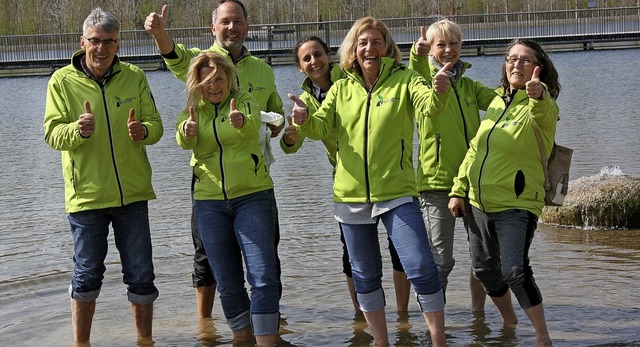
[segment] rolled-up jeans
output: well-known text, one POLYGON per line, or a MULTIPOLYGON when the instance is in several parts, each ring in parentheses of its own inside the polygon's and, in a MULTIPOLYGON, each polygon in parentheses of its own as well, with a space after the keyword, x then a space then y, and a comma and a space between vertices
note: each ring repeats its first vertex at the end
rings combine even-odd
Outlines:
POLYGON ((127 292, 129 301, 135 304, 146 304, 151 303, 158 297, 158 291, 154 284, 155 275, 152 259, 152 248, 149 225, 147 201, 141 201, 118 207, 83 211, 70 213, 68 217, 74 242, 74 270, 69 290, 72 298, 79 301, 88 302, 93 301, 98 297, 106 269, 104 262, 108 249, 107 239, 109 232, 109 225, 112 225, 116 247, 119 252, 123 276, 123 281, 127 286, 127 292))
POLYGON ((252 325, 254 335, 268 335, 277 334, 279 322, 279 281, 277 272, 276 245, 277 230, 275 225, 273 188, 227 200, 195 200, 194 205, 196 220, 209 261, 217 282, 217 289, 220 294, 220 300, 227 322, 232 330, 236 331, 252 325), (247 281, 251 288, 251 299, 245 287, 243 264, 243 257, 247 271, 247 281))
MULTIPOLYGON (((410 203, 406 203, 384 213, 380 217, 395 247, 408 279, 411 283, 420 303, 423 312, 434 312, 444 309, 444 296, 436 265, 432 255, 420 208, 416 199, 410 203)), ((350 257, 354 284, 359 305, 364 312, 371 312, 384 308, 384 295, 382 291, 382 262, 377 228, 377 224, 342 224, 343 233, 350 257)))

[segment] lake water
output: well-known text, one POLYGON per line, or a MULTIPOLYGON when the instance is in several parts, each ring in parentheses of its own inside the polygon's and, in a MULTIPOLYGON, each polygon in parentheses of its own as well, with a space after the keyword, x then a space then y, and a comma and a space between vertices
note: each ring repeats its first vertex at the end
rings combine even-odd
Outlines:
MULTIPOLYGON (((72 346, 68 288, 72 267, 72 242, 64 207, 60 154, 44 144, 42 123, 48 77, 0 78, 0 154, 0 340, 3 346, 72 346)), ((332 214, 331 171, 321 142, 308 141, 298 154, 285 156, 274 142, 275 162, 272 169, 279 209, 282 241, 279 248, 283 267, 282 327, 278 346, 369 346, 372 341, 362 320, 355 320, 341 268, 339 235, 332 214)), ((530 252, 535 276, 543 294, 550 335, 557 346, 640 345, 640 230, 594 231, 556 228, 540 225, 530 252)), ((155 302, 154 337, 157 346, 230 346, 231 336, 216 297, 213 325, 199 328, 195 312, 194 290, 191 286, 192 248, 189 226, 190 207, 190 152, 179 149, 174 138, 175 120, 184 103, 183 84, 166 71, 154 71, 147 74, 165 124, 165 137, 147 150, 154 170, 153 182, 158 198, 149 204, 159 299, 155 302), (208 337, 199 343, 198 335, 208 337)), ((563 90, 558 101, 562 112, 556 142, 574 148, 571 179, 598 174, 603 166, 618 165, 626 175, 640 176, 640 69, 640 49, 551 53, 560 74, 563 90)), ((446 311, 447 339, 450 346, 534 346, 534 330, 520 308, 515 307, 520 321, 514 335, 501 330, 500 317, 492 303, 487 305, 485 318, 471 315, 467 286, 469 262, 464 229, 458 228, 455 249, 458 263, 450 276, 446 311)), ((105 279, 93 323, 92 346, 134 346, 135 333, 116 252, 111 239, 105 279)), ((399 318, 395 311, 389 259, 385 259, 384 285, 387 296, 387 318, 392 346, 423 346, 431 344, 417 304, 411 301, 409 314, 399 318)), ((501 56, 464 57, 475 66, 467 74, 493 87, 499 83, 501 56)), ((292 66, 275 66, 279 92, 284 98, 289 91, 298 94, 302 75, 292 66)), ((293 105, 285 99, 286 111, 293 105)))

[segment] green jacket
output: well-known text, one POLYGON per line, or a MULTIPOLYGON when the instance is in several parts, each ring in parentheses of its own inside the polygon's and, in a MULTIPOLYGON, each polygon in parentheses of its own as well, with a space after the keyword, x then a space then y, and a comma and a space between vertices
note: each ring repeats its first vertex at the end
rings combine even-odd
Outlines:
MULTIPOLYGON (((238 61, 234 63, 230 54, 216 42, 208 49, 227 57, 230 62, 235 64, 238 70, 238 84, 241 90, 251 93, 257 102, 261 111, 274 112, 284 115, 283 103, 276 90, 275 77, 273 71, 270 66, 261 59, 252 55, 249 51, 245 49, 245 55, 238 61)), ((165 56, 163 58, 167 66, 178 79, 185 81, 191 59, 203 51, 198 48, 187 48, 181 44, 175 44, 174 51, 177 57, 169 58, 165 56)))
POLYGON ((381 202, 408 196, 418 196, 412 157, 415 117, 424 117, 434 115, 442 111, 447 102, 450 92, 440 96, 434 92, 422 76, 400 64, 396 64, 392 58, 383 57, 379 77, 371 91, 367 91, 362 77, 356 71, 346 71, 347 77, 337 81, 333 84, 319 110, 313 114, 301 128, 308 137, 315 139, 327 138, 335 129, 337 137, 337 161, 334 185, 334 201, 352 203, 381 202))
MULTIPOLYGON (((301 88, 303 91, 299 98, 307 105, 307 112, 310 115, 320 108, 321 103, 312 93, 312 81, 307 77, 302 83, 301 88)), ((335 168, 337 159, 336 160, 337 142, 335 131, 332 134, 322 140, 323 143, 327 151, 327 156, 333 168, 335 168)), ((281 137, 280 144, 283 151, 287 154, 295 153, 302 146, 305 137, 304 134, 300 134, 301 136, 299 141, 290 146, 284 143, 284 136, 281 137)), ((346 74, 337 63, 332 63, 330 73, 331 74, 330 78, 333 84, 338 80, 344 78, 346 74)))
MULTIPOLYGON (((456 83, 451 85, 453 92, 445 110, 439 117, 424 117, 418 122, 419 150, 417 177, 419 191, 450 191, 453 184, 453 179, 458 172, 459 167, 469 147, 469 143, 475 135, 480 124, 480 110, 487 110, 488 106, 497 95, 494 90, 464 75, 465 71, 472 65, 463 61, 463 74, 456 83)), ((409 68, 416 70, 431 83, 438 69, 430 63, 428 57, 418 56, 413 46, 411 50, 409 68)))
POLYGON ((88 77, 83 71, 80 62, 85 52, 79 51, 74 54, 70 64, 54 72, 48 83, 44 121, 45 140, 53 149, 61 151, 63 175, 65 184, 65 204, 67 213, 122 206, 135 202, 155 199, 151 178, 151 167, 147 158, 146 145, 152 145, 159 141, 163 134, 163 126, 144 72, 136 66, 121 61, 116 57, 110 73, 103 85, 88 77), (85 112, 84 101, 89 101, 95 121, 95 131, 89 139, 81 137, 77 127, 79 116, 85 112), (138 142, 131 141, 128 132, 128 117, 130 108, 135 109, 135 118, 143 123, 147 130, 147 137, 138 142))
POLYGON ((472 205, 488 213, 514 209, 527 210, 537 215, 541 213, 545 198, 544 177, 538 145, 529 115, 535 119, 541 131, 546 153, 550 153, 554 141, 559 111, 556 101, 551 98, 545 86, 545 97, 541 100, 528 99, 525 90, 519 90, 510 101, 503 88, 497 89, 498 95, 491 104, 469 149, 454 181, 450 196, 464 197, 467 193, 472 205))
POLYGON ((184 149, 191 149, 193 153, 193 165, 196 178, 194 193, 194 200, 228 200, 271 188, 273 184, 268 172, 259 142, 259 132, 261 121, 260 109, 251 94, 244 92, 239 92, 230 96, 219 104, 215 105, 207 101, 201 101, 196 110, 196 121, 198 125, 198 135, 191 139, 187 138, 184 132, 184 125, 190 114, 186 108, 178 117, 177 122, 176 139, 179 146, 184 149), (244 116, 244 125, 239 129, 233 128, 228 119, 230 108, 229 102, 231 98, 235 98, 237 108, 244 116))

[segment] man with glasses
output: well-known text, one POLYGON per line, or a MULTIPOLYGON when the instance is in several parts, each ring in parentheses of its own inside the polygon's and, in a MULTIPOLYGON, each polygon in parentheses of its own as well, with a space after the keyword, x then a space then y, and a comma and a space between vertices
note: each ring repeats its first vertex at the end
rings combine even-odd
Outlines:
POLYGON ((81 50, 74 54, 70 64, 56 71, 48 83, 44 121, 45 140, 53 149, 61 151, 63 173, 65 184, 65 204, 74 244, 74 268, 70 288, 72 323, 75 343, 89 343, 93 315, 104 277, 109 225, 113 228, 115 244, 119 252, 123 276, 132 310, 139 344, 152 344, 152 325, 153 303, 158 296, 154 273, 148 212, 148 200, 156 198, 151 182, 151 167, 147 157, 146 146, 157 143, 163 135, 163 126, 144 72, 133 65, 119 61, 117 54, 121 46, 118 40, 120 26, 116 18, 108 12, 96 7, 85 20, 80 43, 81 50))

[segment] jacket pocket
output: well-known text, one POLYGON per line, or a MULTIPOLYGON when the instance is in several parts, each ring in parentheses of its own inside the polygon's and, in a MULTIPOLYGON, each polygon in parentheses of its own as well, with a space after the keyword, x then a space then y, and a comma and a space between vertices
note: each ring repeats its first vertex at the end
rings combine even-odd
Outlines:
POLYGON ((521 195, 524 190, 525 186, 525 176, 522 170, 518 170, 516 173, 514 181, 514 192, 517 198, 521 195))

